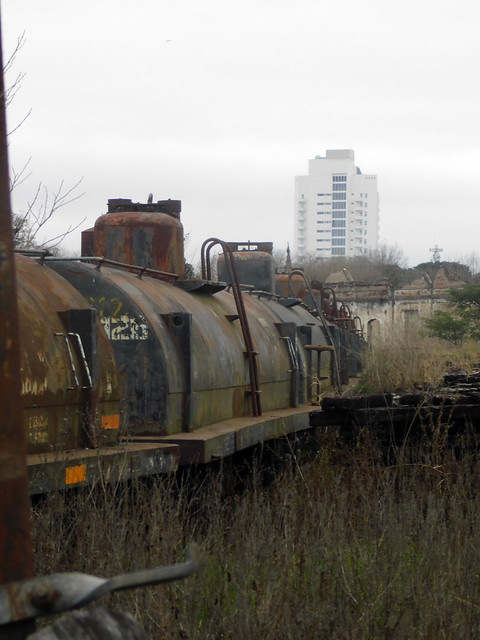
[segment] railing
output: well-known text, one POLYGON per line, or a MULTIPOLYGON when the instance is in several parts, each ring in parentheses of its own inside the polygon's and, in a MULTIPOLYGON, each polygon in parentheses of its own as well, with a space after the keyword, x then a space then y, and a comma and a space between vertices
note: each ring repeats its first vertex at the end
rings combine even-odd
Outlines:
POLYGON ((258 416, 262 415, 256 357, 258 353, 254 348, 247 316, 244 305, 241 287, 239 282, 232 250, 227 243, 216 238, 209 238, 202 244, 201 253, 201 258, 202 278, 210 281, 212 278, 210 254, 213 247, 218 245, 222 248, 234 298, 244 340, 249 369, 250 381, 250 388, 253 416, 258 416))
POLYGON ((335 381, 339 392, 341 392, 342 388, 338 358, 337 350, 329 327, 323 312, 318 306, 316 298, 313 293, 313 291, 309 281, 305 273, 300 270, 296 269, 289 272, 288 280, 293 297, 296 297, 293 285, 292 279, 294 275, 298 275, 303 279, 312 301, 315 307, 315 310, 319 319, 322 323, 325 333, 325 334, 330 346, 333 359, 335 381))

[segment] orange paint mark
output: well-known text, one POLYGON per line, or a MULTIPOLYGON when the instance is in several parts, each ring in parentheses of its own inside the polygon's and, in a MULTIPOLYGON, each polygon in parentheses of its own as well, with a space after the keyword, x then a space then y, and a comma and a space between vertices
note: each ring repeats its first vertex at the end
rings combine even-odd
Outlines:
POLYGON ((79 483, 86 482, 86 464, 82 465, 71 467, 66 467, 65 484, 67 485, 79 483))
POLYGON ((119 429, 120 422, 120 418, 119 414, 113 414, 111 415, 105 415, 101 417, 101 425, 103 429, 110 430, 115 429, 119 429))

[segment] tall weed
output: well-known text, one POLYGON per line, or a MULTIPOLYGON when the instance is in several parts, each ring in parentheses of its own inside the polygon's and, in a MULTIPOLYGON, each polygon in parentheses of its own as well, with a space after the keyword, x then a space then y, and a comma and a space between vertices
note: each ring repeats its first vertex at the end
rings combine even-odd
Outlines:
POLYGON ((250 489, 239 495, 225 496, 221 476, 214 474, 188 486, 162 480, 82 493, 50 496, 34 507, 37 572, 80 571, 106 576, 181 560, 186 542, 194 540, 202 547, 205 561, 201 570, 183 582, 119 593, 105 598, 103 605, 135 614, 152 639, 289 638, 471 638, 480 635, 479 599, 480 589, 480 496, 476 489, 480 480, 477 463, 467 450, 460 460, 446 452, 441 466, 426 453, 412 452, 394 467, 381 464, 366 450, 331 451, 301 468, 301 475, 293 463, 267 487, 254 477, 250 489))
POLYGON ((480 361, 480 350, 476 341, 459 346, 425 335, 420 325, 413 323, 412 325, 398 326, 373 336, 364 355, 360 387, 364 391, 372 393, 381 393, 387 391, 409 391, 422 386, 426 383, 438 384, 449 367, 460 368, 470 371, 480 361))

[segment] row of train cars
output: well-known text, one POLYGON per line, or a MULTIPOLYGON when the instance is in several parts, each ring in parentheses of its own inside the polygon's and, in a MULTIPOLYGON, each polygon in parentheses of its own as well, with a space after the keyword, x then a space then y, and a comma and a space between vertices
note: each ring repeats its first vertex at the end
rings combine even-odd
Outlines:
POLYGON ((108 202, 108 212, 97 219, 94 227, 82 233, 82 256, 70 259, 51 257, 44 252, 15 254, 16 267, 23 403, 31 495, 94 483, 100 476, 111 481, 171 472, 183 465, 206 464, 261 444, 310 429, 311 405, 331 387, 340 388, 359 371, 363 341, 361 325, 345 306, 338 303, 332 290, 312 288, 301 271, 275 273, 271 243, 227 243, 212 237, 202 245, 201 278, 185 279, 184 232, 180 219, 181 203, 173 199, 143 204, 117 198, 108 202))

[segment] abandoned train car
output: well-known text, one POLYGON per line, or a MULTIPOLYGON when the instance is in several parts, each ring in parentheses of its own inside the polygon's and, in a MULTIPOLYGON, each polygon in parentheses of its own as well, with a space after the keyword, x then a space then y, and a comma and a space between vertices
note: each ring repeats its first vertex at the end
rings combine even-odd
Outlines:
MULTIPOLYGON (((100 475, 111 480, 169 472, 181 465, 207 463, 264 442, 308 429, 312 401, 331 385, 342 385, 358 367, 358 356, 363 344, 361 333, 347 314, 325 313, 325 299, 306 305, 298 290, 298 274, 275 276, 268 245, 227 243, 211 237, 202 248, 202 278, 184 279, 183 227, 180 218, 181 202, 173 200, 142 204, 123 199, 109 200, 107 213, 99 217, 93 228, 82 233, 82 257, 67 260, 43 255, 16 255, 22 362, 22 388, 31 494, 91 483, 100 475), (217 245, 222 252, 218 262, 222 279, 213 277, 210 254, 217 245), (295 284, 286 291, 286 278, 295 284)), ((309 290, 311 302, 319 294, 309 290)))

